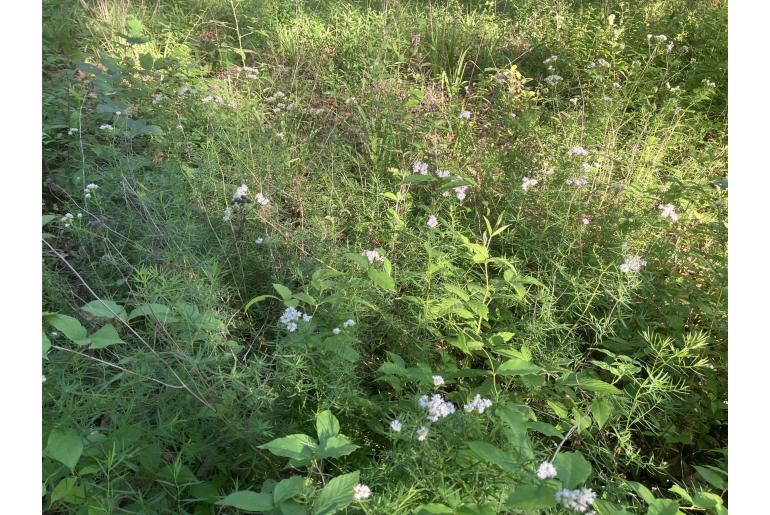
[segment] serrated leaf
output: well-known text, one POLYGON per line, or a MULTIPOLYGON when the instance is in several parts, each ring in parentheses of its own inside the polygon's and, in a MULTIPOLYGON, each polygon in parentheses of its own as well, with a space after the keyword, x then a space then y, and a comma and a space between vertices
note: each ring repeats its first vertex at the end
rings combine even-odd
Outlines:
POLYGON ((318 459, 338 458, 350 454, 356 450, 358 446, 354 444, 346 437, 342 435, 339 435, 330 437, 326 440, 320 443, 317 452, 318 459))
POLYGON ((116 329, 112 324, 107 324, 94 333, 90 336, 91 344, 89 348, 94 349, 101 349, 116 344, 125 343, 120 337, 116 329))
POLYGON ((220 501, 216 503, 217 505, 233 507, 244 511, 251 512, 269 511, 273 509, 273 505, 272 496, 267 493, 258 493, 247 490, 232 493, 220 501))
POLYGON ((587 480, 592 471, 592 466, 584 457, 580 452, 567 452, 558 454, 554 460, 554 465, 557 471, 557 476, 562 482, 564 488, 573 489, 587 480))
POLYGON ((294 434, 284 437, 278 438, 259 446, 260 449, 265 449, 277 456, 285 457, 296 460, 301 461, 312 459, 313 451, 317 446, 316 441, 310 436, 303 434, 294 434))
POLYGON ((314 503, 313 515, 329 515, 337 512, 345 508, 353 502, 354 486, 358 484, 360 475, 359 470, 351 473, 342 475, 334 478, 323 488, 314 503))
POLYGON ((304 490, 304 478, 300 476, 293 476, 277 483, 273 490, 273 501, 275 505, 279 505, 283 502, 303 492, 304 490))
POLYGON ((79 460, 83 450, 83 444, 80 435, 72 428, 56 428, 49 435, 46 448, 46 455, 64 464, 73 472, 79 460))
POLYGON ((389 276, 386 272, 382 271, 372 268, 370 268, 367 272, 368 277, 378 286, 388 291, 393 292, 395 291, 395 283, 391 276, 389 276))
POLYGON ((506 471, 515 474, 521 470, 521 464, 510 456, 510 454, 505 452, 493 445, 482 441, 471 441, 467 443, 472 452, 483 460, 496 465, 506 471))
POLYGON ((520 486, 510 495, 507 501, 507 505, 512 508, 521 509, 544 509, 556 505, 555 493, 558 491, 558 487, 552 482, 545 482, 536 486, 528 485, 520 486))
POLYGON ((71 316, 58 314, 45 316, 46 321, 56 329, 66 336, 70 340, 79 345, 83 345, 88 343, 87 338, 87 331, 78 320, 71 316))
POLYGON ((600 428, 603 427, 609 418, 612 410, 612 404, 607 398, 600 397, 593 399, 592 406, 592 413, 595 420, 600 428))
POLYGON ((332 414, 330 410, 326 410, 316 415, 316 428, 318 440, 322 443, 331 437, 339 435, 340 428, 338 419, 332 414))
POLYGON ((110 300, 94 300, 79 308, 93 317, 100 318, 111 319, 118 318, 123 321, 127 321, 127 314, 125 308, 110 300))

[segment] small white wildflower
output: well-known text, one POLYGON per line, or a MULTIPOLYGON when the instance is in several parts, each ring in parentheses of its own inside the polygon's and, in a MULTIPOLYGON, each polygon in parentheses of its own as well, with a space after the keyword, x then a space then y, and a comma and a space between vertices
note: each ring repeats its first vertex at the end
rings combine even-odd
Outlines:
POLYGON ((248 201, 246 197, 248 190, 248 185, 243 184, 237 188, 231 199, 232 203, 243 203, 248 201))
POLYGON ((468 188, 467 184, 466 186, 461 186, 454 188, 455 194, 456 194, 456 198, 461 201, 465 199, 466 197, 466 192, 468 188))
POLYGON ((285 139, 285 133, 283 132, 280 132, 276 133, 276 135, 277 138, 282 140, 285 139))
POLYGON ((53 339, 57 339, 60 334, 60 333, 56 331, 52 331, 50 334, 50 337, 53 339))
POLYGON ((264 206, 269 204, 269 199, 267 198, 260 192, 255 195, 255 200, 256 198, 257 203, 264 206))
POLYGON ((385 259, 375 250, 367 250, 363 252, 360 254, 368 259, 370 264, 374 262, 375 261, 382 261, 385 259))
POLYGON ((447 170, 436 170, 435 173, 437 177, 442 178, 446 178, 450 176, 452 174, 447 170))
POLYGON ((190 90, 191 89, 187 86, 183 86, 178 89, 177 94, 178 96, 182 96, 189 92, 190 90))
POLYGON ((550 75, 544 79, 547 82, 552 86, 562 81, 564 79, 560 76, 555 74, 554 75, 550 75))
POLYGON ((298 326, 295 322, 288 322, 290 323, 286 324, 286 329, 290 332, 294 332, 297 330, 298 326))
POLYGON ((594 502, 596 498, 596 494, 592 489, 585 488, 575 490, 563 489, 556 492, 555 497, 556 501, 562 504, 563 508, 571 509, 577 512, 586 513, 594 502))
POLYGON ((417 440, 421 442, 425 441, 427 438, 429 433, 429 429, 427 427, 423 426, 417 430, 417 440))
POLYGON ((553 175, 555 172, 554 168, 553 167, 549 167, 543 171, 543 174, 547 176, 553 175))
POLYGON ((390 427, 392 431, 397 432, 401 432, 402 428, 402 423, 398 420, 392 420, 390 423, 390 427))
POLYGON ((67 132, 68 132, 68 135, 72 135, 78 133, 79 131, 79 129, 77 128, 69 128, 67 132))
POLYGON ((162 94, 160 93, 153 95, 153 104, 158 104, 164 100, 165 98, 166 97, 162 94))
POLYGON ((621 191, 625 189, 625 187, 622 183, 618 182, 614 182, 612 185, 616 190, 621 191))
POLYGON ((557 472, 554 466, 549 460, 545 462, 541 463, 538 469, 537 473, 537 477, 543 480, 552 478, 557 476, 557 472))
POLYGON ((356 324, 355 320, 351 319, 347 319, 343 324, 343 327, 351 327, 356 325, 356 324))
POLYGON ((641 61, 637 59, 636 59, 631 62, 632 66, 641 66, 641 61))
POLYGON ((568 155, 575 155, 584 156, 588 155, 588 151, 584 148, 581 146, 574 146, 567 151, 568 155))
POLYGON ((303 314, 302 316, 302 320, 305 322, 309 322, 311 321, 313 317, 312 316, 307 314, 303 314))
POLYGON ((428 218, 426 225, 431 229, 435 228, 438 224, 438 222, 436 216, 432 215, 428 218))
POLYGON ((434 375, 433 374, 432 379, 434 386, 441 386, 445 384, 445 381, 442 375, 434 375))
POLYGON ((653 37, 660 42, 664 42, 668 40, 667 36, 662 34, 658 35, 653 37))
POLYGON ((716 86, 716 83, 713 81, 709 79, 705 79, 704 78, 703 83, 706 87, 713 88, 717 87, 716 86))
POLYGON ((621 264, 619 268, 621 272, 626 273, 636 273, 640 271, 642 267, 646 266, 647 262, 637 255, 626 257, 625 261, 621 264))
POLYGON ((210 95, 207 96, 202 98, 201 101, 204 103, 208 103, 215 99, 214 98, 214 97, 210 95))
POLYGON ((84 196, 85 199, 90 199, 92 195, 90 194, 92 193, 86 192, 84 196))
POLYGON ((575 178, 571 178, 567 180, 567 184, 573 185, 577 187, 581 187, 586 185, 588 181, 586 177, 582 176, 583 177, 575 178))
POLYGON ((618 82, 613 82, 612 86, 616 89, 621 89, 622 87, 622 85, 618 82))
POLYGON ((488 399, 480 397, 480 394, 477 394, 472 401, 464 406, 464 410, 467 412, 477 411, 479 414, 483 414, 485 410, 492 406, 492 401, 488 399))
POLYGON ((348 105, 352 104, 356 102, 356 97, 352 96, 347 98, 346 97, 345 104, 348 105))
POLYGON ((333 334, 335 335, 339 335, 341 333, 341 329, 339 327, 335 327, 332 331, 333 334))
POLYGON ((43 383, 46 382, 46 376, 44 375, 42 375, 42 381, 43 383))
POLYGON ((359 484, 353 487, 354 494, 353 496, 354 500, 358 501, 369 498, 371 494, 371 490, 367 485, 359 484))
POLYGON ((581 220, 584 225, 586 225, 590 224, 591 220, 591 218, 587 216, 583 216, 581 220))
POLYGON ((523 177, 522 182, 522 189, 527 192, 529 188, 537 185, 538 181, 535 179, 527 177, 523 177))
POLYGON ((427 419, 432 422, 436 422, 441 418, 446 417, 456 412, 455 406, 451 402, 445 401, 440 394, 435 394, 430 397, 426 395, 421 396, 418 402, 419 406, 428 410, 427 419))
POLYGON ((675 222, 678 220, 678 215, 675 211, 675 206, 672 204, 666 204, 664 205, 662 204, 657 207, 661 210, 661 215, 665 218, 669 218, 675 222))
POLYGON ((466 110, 459 113, 459 117, 462 119, 466 119, 467 120, 471 118, 471 112, 467 110, 466 110))
POLYGON ((428 171, 428 164, 423 162, 419 160, 415 160, 412 165, 412 170, 414 174, 427 175, 428 171))
POLYGON ((98 189, 99 187, 97 184, 93 183, 89 183, 85 188, 86 191, 90 191, 98 189))
POLYGON ((672 40, 667 46, 666 48, 668 53, 669 53, 673 50, 674 46, 674 42, 672 40))
POLYGON ((543 64, 548 64, 557 60, 558 60, 558 56, 554 55, 551 55, 550 57, 543 61, 543 64))
POLYGON ((223 219, 223 221, 226 222, 230 220, 233 213, 233 210, 229 207, 224 210, 223 219))
POLYGON ((264 241, 262 237, 257 237, 259 238, 256 238, 255 242, 257 245, 261 245, 263 242, 264 241))
POLYGON ((183 130, 183 128, 182 124, 177 124, 176 127, 177 130, 183 130))
POLYGON ((113 131, 114 129, 114 127, 112 125, 108 124, 101 124, 99 128, 100 130, 113 131))

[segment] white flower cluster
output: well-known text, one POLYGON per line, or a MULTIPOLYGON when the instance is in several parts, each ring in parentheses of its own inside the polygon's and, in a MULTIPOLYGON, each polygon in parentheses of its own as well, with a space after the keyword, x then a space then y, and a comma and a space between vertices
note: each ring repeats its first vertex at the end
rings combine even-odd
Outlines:
POLYGON ((423 162, 419 160, 415 160, 412 164, 412 170, 414 174, 424 175, 428 175, 428 164, 423 162))
POLYGON ((395 419, 390 422, 390 427, 392 431, 397 432, 401 432, 402 428, 402 424, 399 420, 395 419))
POLYGON ((222 218, 224 222, 228 222, 231 218, 233 213, 233 209, 229 207, 228 207, 224 210, 223 217, 224 218, 222 218))
POLYGON ((662 204, 657 207, 661 210, 661 215, 665 218, 669 218, 675 222, 678 220, 678 215, 675 211, 675 206, 672 204, 666 204, 664 205, 662 204))
POLYGON ((109 131, 113 131, 114 129, 114 127, 112 125, 108 124, 103 124, 98 128, 101 130, 109 131))
POLYGON ((417 431, 417 440, 421 442, 425 441, 427 438, 429 433, 429 429, 425 426, 421 426, 417 431))
POLYGON ((553 86, 562 81, 563 79, 561 76, 554 74, 546 77, 544 80, 553 86))
POLYGON ((430 215, 426 223, 428 227, 432 229, 436 227, 438 225, 438 221, 435 215, 430 215))
POLYGON ((248 190, 248 185, 243 184, 237 188, 231 199, 232 203, 237 204, 248 202, 247 194, 248 190))
POLYGON ((284 324, 289 332, 295 332, 298 327, 297 321, 301 320, 305 322, 310 322, 313 317, 293 307, 288 307, 279 319, 280 323, 284 324))
POLYGON ((245 66, 243 67, 239 67, 237 68, 239 72, 246 72, 246 78, 253 79, 257 79, 257 75, 259 72, 258 68, 254 67, 245 66))
POLYGON ((86 199, 90 199, 92 195, 92 191, 93 192, 100 187, 94 183, 90 183, 85 187, 84 191, 84 195, 86 199))
POLYGON ((606 60, 602 58, 600 58, 595 61, 591 63, 586 67, 590 69, 597 67, 602 67, 609 68, 611 67, 610 63, 606 60))
POLYGON ((447 170, 436 170, 435 173, 437 177, 442 178, 446 178, 450 176, 452 174, 447 170))
POLYGON ((647 262, 637 255, 626 257, 625 261, 621 264, 619 268, 621 272, 626 273, 636 273, 640 271, 642 267, 646 266, 647 262))
POLYGON ((488 399, 480 397, 480 394, 477 394, 472 401, 464 406, 464 410, 467 412, 477 411, 479 414, 483 414, 485 410, 492 406, 492 401, 488 399))
POLYGON ((596 493, 592 490, 588 488, 582 488, 574 490, 563 489, 556 492, 555 499, 564 507, 582 513, 587 513, 590 507, 596 499, 596 493))
POLYGON ((363 252, 362 251, 361 255, 367 258, 370 264, 374 262, 375 261, 382 261, 385 259, 375 250, 367 250, 363 252))
POLYGON ((445 384, 445 381, 442 375, 433 375, 432 377, 432 381, 435 387, 436 386, 441 386, 445 384))
POLYGON ((445 401, 443 397, 439 394, 435 394, 430 397, 426 395, 421 396, 418 402, 419 406, 428 410, 427 419, 432 422, 436 422, 440 419, 455 413, 455 407, 451 402, 445 401))
POLYGON ((200 100, 204 103, 208 103, 214 101, 215 101, 220 104, 224 104, 224 99, 220 96, 215 96, 209 95, 203 98, 200 100))
POLYGON ((343 327, 351 327, 356 325, 356 324, 355 320, 351 319, 347 319, 343 324, 343 327))
POLYGON ((522 189, 527 192, 529 188, 537 185, 538 181, 535 179, 527 177, 522 178, 522 189))
POLYGON ((358 484, 353 487, 353 492, 354 492, 353 496, 354 500, 359 501, 370 497, 371 491, 368 486, 362 484, 358 484))
POLYGON ((558 56, 556 55, 551 55, 550 57, 543 61, 543 64, 548 64, 557 60, 558 60, 558 56))
POLYGON ((190 90, 191 89, 187 86, 183 86, 178 89, 177 94, 178 96, 182 96, 189 92, 190 90))
POLYGON ((549 460, 545 462, 541 463, 538 469, 537 473, 537 477, 543 480, 552 478, 557 476, 557 472, 554 466, 549 460))
POLYGON ((256 238, 255 242, 257 245, 261 245, 263 243, 264 239, 261 237, 257 237, 259 238, 256 238))
POLYGON ((265 206, 269 204, 269 199, 267 198, 260 192, 255 195, 255 198, 258 204, 265 206))
POLYGON ((64 224, 65 229, 66 228, 70 227, 70 225, 74 217, 71 213, 66 213, 61 219, 64 224))
POLYGON ((67 131, 70 136, 79 132, 79 129, 77 128, 69 128, 68 131, 67 131))
POLYGON ((357 100, 355 96, 352 96, 347 98, 346 97, 345 104, 348 105, 356 103, 357 100))
POLYGON ((582 177, 576 178, 571 178, 567 180, 567 184, 573 185, 577 187, 581 187, 587 185, 588 181, 587 177, 583 176, 582 177))
POLYGON ((664 42, 668 40, 667 36, 662 34, 658 35, 647 34, 647 40, 649 41, 654 38, 656 41, 660 42, 664 42))
POLYGON ((163 101, 166 97, 162 93, 158 93, 153 96, 153 100, 152 103, 154 104, 158 104, 163 101))
POLYGON ((582 223, 585 225, 586 225, 590 224, 591 220, 591 218, 587 216, 583 216, 581 219, 582 223))
POLYGON ((575 155, 584 156, 588 155, 588 151, 584 148, 581 146, 574 146, 567 151, 568 155, 575 155))
POLYGON ((459 113, 459 118, 467 120, 471 118, 471 112, 467 110, 466 110, 459 113))
MULTIPOLYGON (((468 187, 469 186, 465 185, 463 186, 455 187, 454 190, 457 199, 461 201, 465 199, 468 187)), ((444 196, 448 196, 448 192, 444 192, 444 196)))

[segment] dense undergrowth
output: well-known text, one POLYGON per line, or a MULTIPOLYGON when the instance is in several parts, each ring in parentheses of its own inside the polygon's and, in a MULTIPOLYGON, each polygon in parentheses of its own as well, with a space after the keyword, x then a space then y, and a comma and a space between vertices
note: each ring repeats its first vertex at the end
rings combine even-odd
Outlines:
POLYGON ((311 513, 623 513, 727 512, 727 332, 726 5, 717 1, 518 1, 462 2, 247 0, 228 1, 46 0, 44 5, 43 234, 43 510, 49 513, 230 513, 237 509, 288 514, 311 513))

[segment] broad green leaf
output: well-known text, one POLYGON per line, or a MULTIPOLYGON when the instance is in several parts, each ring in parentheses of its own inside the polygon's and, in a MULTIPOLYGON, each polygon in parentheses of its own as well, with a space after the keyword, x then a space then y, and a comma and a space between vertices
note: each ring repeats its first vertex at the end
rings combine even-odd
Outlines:
POLYGON ((695 494, 692 500, 693 504, 701 508, 708 509, 713 509, 723 504, 723 500, 718 495, 708 492, 704 491, 700 491, 695 494))
POLYGON ((512 405, 497 407, 494 414, 505 423, 506 429, 505 434, 509 441, 523 458, 530 459, 533 457, 532 443, 527 431, 527 423, 529 419, 534 418, 534 416, 528 408, 512 405))
POLYGON ((607 398, 601 397, 593 399, 592 406, 592 413, 595 420, 600 428, 607 422, 612 410, 612 404, 607 398))
POLYGON ((414 509, 412 513, 414 515, 454 515, 455 511, 451 508, 443 504, 435 503, 428 504, 422 505, 414 509))
POLYGON ((512 508, 521 509, 544 509, 556 505, 555 493, 559 490, 555 483, 551 482, 544 482, 537 485, 527 485, 518 487, 509 497, 507 501, 507 505, 512 508))
POLYGON ((275 296, 269 295, 261 295, 251 299, 244 307, 244 312, 249 310, 254 304, 261 302, 267 299, 268 298, 273 298, 278 300, 282 300, 275 296))
POLYGON ((694 466, 694 467, 700 476, 710 484, 719 490, 723 490, 727 489, 727 484, 724 478, 720 473, 719 469, 713 467, 699 466, 694 466))
POLYGON ((45 317, 47 322, 73 342, 79 345, 83 345, 88 343, 87 338, 87 331, 77 319, 67 315, 53 314, 45 317))
POLYGON ((93 317, 110 319, 117 318, 124 321, 127 321, 127 314, 125 308, 110 300, 106 300, 102 301, 98 300, 94 300, 81 307, 81 309, 93 317))
POLYGON ((318 459, 337 458, 347 455, 355 451, 359 447, 353 443, 346 436, 338 435, 329 438, 321 443, 318 448, 317 455, 318 459))
POLYGON ((313 451, 317 446, 315 440, 309 436, 304 434, 294 434, 284 437, 275 439, 265 444, 259 446, 259 448, 267 450, 276 456, 280 456, 302 461, 312 459, 313 451))
POLYGON ((611 503, 600 499, 598 499, 594 502, 593 507, 598 515, 633 515, 633 514, 625 510, 619 508, 611 503))
POLYGON ((42 217, 42 226, 44 226, 52 221, 58 217, 58 215, 54 214, 43 214, 42 217))
POLYGON ((515 358, 511 358, 500 365, 496 371, 496 375, 509 376, 532 375, 542 373, 542 369, 530 362, 515 358))
POLYGON ((354 491, 353 490, 354 486, 359 483, 359 470, 351 473, 346 474, 333 478, 321 491, 314 503, 313 515, 328 515, 338 512, 352 503, 354 491))
POLYGON ((146 70, 152 70, 154 61, 152 56, 148 53, 144 53, 140 55, 139 60, 141 67, 146 70))
POLYGON ((153 303, 147 303, 140 306, 131 311, 128 320, 132 320, 138 317, 144 316, 157 318, 159 320, 166 320, 170 315, 171 311, 168 305, 153 303))
POLYGON ((50 340, 46 334, 45 331, 42 331, 42 343, 43 359, 48 359, 47 354, 51 348, 51 344, 50 340))
POLYGON ((304 478, 301 476, 293 476, 277 483, 274 488, 273 493, 273 501, 275 505, 279 505, 284 501, 289 499, 303 492, 304 488, 304 478))
POLYGON ((654 502, 655 498, 651 491, 645 486, 640 483, 636 482, 629 482, 628 484, 639 497, 647 503, 650 504, 654 502))
POLYGON ((587 480, 592 471, 591 464, 578 452, 559 453, 554 460, 554 465, 557 471, 557 476, 562 482, 564 488, 573 489, 587 480))
POLYGON ((120 343, 125 343, 120 337, 115 327, 111 324, 107 324, 94 333, 90 336, 91 344, 89 348, 94 349, 99 349, 120 343))
POLYGON ((574 382, 568 382, 567 385, 574 386, 586 391, 616 395, 623 393, 616 387, 599 379, 588 377, 577 376, 574 382))
POLYGON ((61 480, 54 488, 51 495, 51 504, 61 500, 73 504, 82 504, 85 500, 85 489, 83 485, 78 485, 77 483, 78 477, 67 477, 61 480))
POLYGON ((459 506, 456 510, 456 515, 497 515, 497 511, 495 506, 489 504, 481 505, 474 503, 467 503, 459 506))
POLYGON ((340 428, 338 419, 332 414, 330 410, 326 410, 316 415, 316 429, 319 442, 323 443, 327 439, 339 434, 340 428))
POLYGON ((669 499, 656 499, 648 505, 647 515, 679 515, 682 513, 679 509, 679 505, 676 501, 669 499))
POLYGON ((298 502, 290 500, 287 500, 280 504, 278 507, 282 515, 306 515, 307 513, 306 507, 298 502))
POLYGON ((217 503, 219 505, 233 507, 244 511, 251 512, 269 511, 273 509, 272 495, 265 493, 258 493, 246 490, 232 493, 217 503))
POLYGON ((552 425, 547 423, 537 421, 535 422, 527 422, 527 428, 534 430, 543 434, 547 436, 562 438, 563 436, 562 432, 561 432, 552 425))
POLYGON ((79 460, 83 450, 83 444, 80 435, 72 428, 57 428, 52 431, 48 438, 46 449, 46 455, 64 464, 73 472, 79 460))
POLYGON ((387 274, 386 272, 378 270, 374 268, 370 268, 367 272, 368 277, 378 286, 386 290, 391 292, 395 291, 395 283, 392 277, 387 274))
POLYGON ((407 176, 403 181, 403 184, 410 184, 426 182, 430 182, 435 180, 432 175, 423 175, 415 174, 407 176))
POLYGON ((510 454, 503 451, 494 445, 481 441, 471 441, 467 443, 469 447, 479 458, 496 465, 506 471, 515 474, 521 470, 521 466, 520 462, 514 459, 510 454))
POLYGON ((671 492, 676 494, 687 503, 693 504, 693 500, 689 493, 682 487, 678 484, 674 484, 669 490, 671 492))
POLYGON ((292 293, 290 289, 285 286, 281 284, 274 283, 273 286, 276 291, 281 297, 285 301, 289 301, 292 297, 292 293))
POLYGON ((369 268, 370 264, 368 260, 365 256, 359 254, 351 253, 344 253, 344 257, 353 262, 364 268, 369 268))

